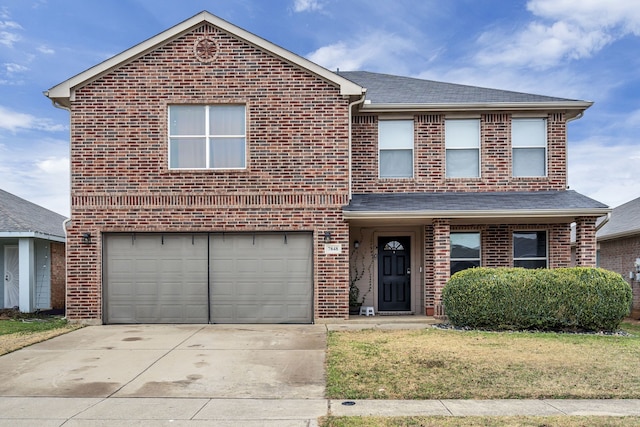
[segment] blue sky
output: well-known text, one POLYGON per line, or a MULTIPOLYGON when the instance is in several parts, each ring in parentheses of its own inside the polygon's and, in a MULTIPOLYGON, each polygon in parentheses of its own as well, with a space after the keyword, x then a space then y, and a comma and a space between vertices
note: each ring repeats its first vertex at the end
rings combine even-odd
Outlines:
POLYGON ((82 71, 205 10, 332 70, 363 70, 562 97, 596 102, 580 120, 569 123, 569 184, 572 189, 615 207, 640 195, 640 3, 635 0, 239 0, 108 0, 4 0, 0 6, 0 188, 65 215, 69 215, 69 113, 55 108, 42 92, 82 71))

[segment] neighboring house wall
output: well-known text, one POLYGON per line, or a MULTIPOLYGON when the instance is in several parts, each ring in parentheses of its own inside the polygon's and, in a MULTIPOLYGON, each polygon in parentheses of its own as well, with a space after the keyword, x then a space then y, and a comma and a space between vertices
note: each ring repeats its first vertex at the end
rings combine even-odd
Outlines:
POLYGON ((67 242, 67 317, 74 319, 102 319, 102 232, 169 232, 314 231, 314 296, 315 318, 345 316, 347 309, 348 253, 327 256, 323 253, 322 235, 329 230, 333 242, 348 247, 348 227, 342 218, 341 207, 348 203, 348 99, 340 95, 338 88, 313 75, 210 26, 205 25, 99 78, 76 91, 71 110, 71 174, 72 210, 67 242), (213 104, 239 103, 247 106, 247 164, 244 170, 168 170, 167 109, 171 104, 213 104), (194 58, 194 43, 205 33, 217 41, 218 49, 215 63, 201 63, 194 58), (82 243, 82 233, 92 234, 92 243, 82 243))
POLYGON ((65 279, 66 275, 65 260, 65 246, 63 243, 55 242, 51 242, 51 308, 55 310, 65 309, 65 279))
POLYGON ((640 258, 640 236, 632 236, 630 237, 599 241, 599 257, 600 267, 609 270, 614 271, 622 275, 625 280, 631 285, 633 292, 633 302, 632 307, 633 311, 632 315, 637 318, 640 318, 640 281, 629 279, 629 272, 635 272, 634 265, 636 258, 640 258))
POLYGON ((394 192, 452 191, 520 191, 565 190, 567 185, 566 140, 566 124, 564 114, 556 113, 547 115, 547 176, 539 178, 515 178, 512 173, 511 114, 480 114, 481 157, 480 162, 480 178, 445 178, 445 114, 413 115, 414 127, 414 178, 378 179, 378 115, 361 115, 353 117, 353 193, 394 192))

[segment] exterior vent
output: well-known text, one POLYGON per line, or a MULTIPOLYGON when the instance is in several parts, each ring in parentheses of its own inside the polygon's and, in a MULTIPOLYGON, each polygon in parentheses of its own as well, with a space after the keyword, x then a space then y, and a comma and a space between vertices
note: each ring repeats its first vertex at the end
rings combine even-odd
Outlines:
POLYGON ((375 124, 377 121, 377 116, 371 115, 361 115, 359 116, 353 116, 352 119, 352 123, 355 124, 375 124))

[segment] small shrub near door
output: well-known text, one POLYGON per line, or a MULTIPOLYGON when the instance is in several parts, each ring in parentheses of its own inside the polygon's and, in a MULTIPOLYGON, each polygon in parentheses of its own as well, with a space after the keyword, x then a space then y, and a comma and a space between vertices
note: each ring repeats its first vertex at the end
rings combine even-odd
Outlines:
POLYGON ((632 297, 631 288, 619 274, 599 268, 577 267, 554 269, 492 268, 474 268, 461 271, 453 275, 443 290, 443 302, 446 314, 453 325, 466 327, 501 330, 510 329, 611 331, 617 329, 623 319, 629 312, 632 297))

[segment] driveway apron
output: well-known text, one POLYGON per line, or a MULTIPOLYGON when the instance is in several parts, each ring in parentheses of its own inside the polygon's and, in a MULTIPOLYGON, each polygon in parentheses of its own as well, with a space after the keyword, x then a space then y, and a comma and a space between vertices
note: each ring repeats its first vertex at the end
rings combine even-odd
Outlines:
POLYGON ((250 399, 324 399, 325 384, 324 369, 326 342, 326 328, 322 325, 111 325, 87 327, 0 357, 0 396, 12 397, 159 398, 250 399))

